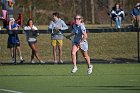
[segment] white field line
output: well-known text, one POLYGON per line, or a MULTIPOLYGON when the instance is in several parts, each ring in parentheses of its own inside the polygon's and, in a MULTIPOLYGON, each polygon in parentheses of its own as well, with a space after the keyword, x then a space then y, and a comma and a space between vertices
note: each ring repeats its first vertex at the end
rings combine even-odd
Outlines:
POLYGON ((24 93, 22 92, 16 91, 5 89, 0 89, 0 91, 2 91, 12 93, 24 93))

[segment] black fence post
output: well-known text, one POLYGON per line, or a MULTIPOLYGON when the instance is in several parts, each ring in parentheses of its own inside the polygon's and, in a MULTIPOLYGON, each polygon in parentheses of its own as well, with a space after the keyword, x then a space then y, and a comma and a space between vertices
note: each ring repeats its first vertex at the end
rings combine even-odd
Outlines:
POLYGON ((17 32, 12 30, 11 29, 12 33, 13 35, 14 33, 14 43, 13 50, 13 54, 14 64, 17 64, 16 59, 16 53, 17 47, 16 40, 17 32))
POLYGON ((139 41, 140 35, 139 37, 140 28, 137 28, 137 45, 138 49, 137 47, 138 51, 138 63, 140 63, 140 39, 139 41))

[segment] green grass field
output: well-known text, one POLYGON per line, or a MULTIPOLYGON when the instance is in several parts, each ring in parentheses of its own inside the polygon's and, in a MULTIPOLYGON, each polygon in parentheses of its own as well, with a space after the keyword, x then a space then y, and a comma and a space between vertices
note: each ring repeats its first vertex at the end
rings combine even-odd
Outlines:
MULTIPOLYGON (((133 62, 133 64, 94 64, 94 69, 92 75, 87 75, 87 65, 80 62, 80 61, 85 61, 80 53, 78 53, 79 62, 78 67, 78 72, 74 74, 71 73, 72 66, 71 61, 71 41, 64 38, 63 55, 63 59, 66 64, 46 64, 42 65, 40 64, 30 65, 32 64, 12 65, 0 64, 0 93, 140 93, 140 64, 137 64, 137 34, 134 32, 116 32, 112 33, 88 33, 89 51, 90 59, 93 64, 96 60, 101 61, 108 61, 133 62)), ((38 38, 38 50, 39 54, 44 61, 51 63, 53 60, 51 43, 50 42, 50 35, 46 34, 41 34, 38 38)), ((7 35, 0 35, 0 62, 7 63, 11 63, 11 58, 9 54, 9 50, 6 48, 7 44, 7 35)), ((30 60, 31 50, 26 42, 25 35, 19 35, 21 42, 21 48, 23 56, 25 60, 25 63, 29 63, 30 60)))
MULTIPOLYGON (((111 61, 130 62, 137 62, 137 34, 134 32, 116 32, 112 33, 88 33, 89 51, 88 51, 92 61, 94 62, 96 60, 102 61, 102 60, 106 62, 107 61, 111 61)), ((51 45, 50 34, 41 34, 38 38, 38 52, 42 59, 43 60, 47 62, 52 62, 53 60, 52 47, 51 45)), ((9 54, 9 49, 7 49, 7 35, 3 34, 1 35, 0 36, 0 62, 10 62, 11 64, 11 58, 9 54)), ((19 35, 21 43, 21 47, 23 58, 24 56, 25 61, 29 63, 30 60, 31 50, 28 45, 24 34, 20 35, 19 35)), ((64 37, 63 44, 63 61, 71 61, 71 48, 72 44, 71 41, 70 41, 65 38, 64 37)), ((79 51, 79 61, 83 61, 84 59, 79 51)))
POLYGON ((87 68, 86 64, 78 64, 79 69, 78 69, 77 73, 74 74, 70 73, 72 66, 71 64, 66 64, 64 65, 0 65, 0 93, 140 93, 140 72, 139 74, 140 68, 140 64, 94 64, 94 70, 91 76, 87 75, 87 68), (19 91, 17 92, 11 92, 12 91, 19 91), (6 92, 7 89, 9 92, 6 92))

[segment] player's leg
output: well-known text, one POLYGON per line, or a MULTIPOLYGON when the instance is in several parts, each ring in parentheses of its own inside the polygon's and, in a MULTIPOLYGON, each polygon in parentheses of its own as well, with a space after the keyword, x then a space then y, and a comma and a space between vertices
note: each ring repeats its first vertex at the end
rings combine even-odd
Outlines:
POLYGON ((14 46, 15 45, 11 42, 11 38, 9 37, 8 37, 7 44, 7 48, 9 48, 11 57, 12 59, 12 63, 15 63, 14 55, 13 51, 14 53, 14 48, 13 50, 14 46))
POLYGON ((8 49, 10 49, 10 54, 12 59, 12 63, 16 62, 15 61, 13 52, 13 48, 12 47, 8 49))
POLYGON ((73 65, 72 73, 75 73, 78 69, 77 70, 76 57, 76 53, 79 49, 80 48, 76 45, 73 45, 72 47, 72 51, 71 52, 73 65))
POLYGON ((83 56, 87 63, 88 67, 91 65, 90 60, 90 58, 87 51, 85 51, 81 50, 81 52, 83 56))
POLYGON ((37 48, 37 44, 35 42, 33 45, 32 43, 32 48, 34 52, 35 57, 36 55, 37 60, 41 61, 40 60, 40 58, 38 54, 37 48))
POLYGON ((58 40, 58 44, 59 54, 59 62, 62 63, 63 63, 62 58, 62 51, 63 41, 62 40, 58 40))
POLYGON ((32 50, 31 61, 32 63, 35 55, 38 61, 39 60, 40 63, 46 63, 44 62, 40 59, 40 58, 38 54, 37 48, 37 44, 35 43, 30 43, 30 46, 32 50))
POLYGON ((35 55, 34 50, 32 44, 33 43, 28 42, 29 47, 30 47, 32 52, 31 57, 31 63, 35 63, 34 60, 35 55))
POLYGON ((56 40, 52 40, 51 43, 52 43, 53 51, 54 63, 57 63, 57 56, 56 56, 57 44, 56 40))
POLYGON ((87 51, 81 50, 82 54, 86 61, 88 66, 88 74, 91 74, 92 73, 93 65, 91 65, 90 58, 87 51))
POLYGON ((92 72, 92 70, 93 66, 91 65, 90 58, 88 54, 88 42, 86 41, 82 42, 81 41, 80 46, 81 52, 87 63, 88 67, 88 74, 91 74, 92 72))
POLYGON ((20 63, 23 63, 24 62, 21 51, 20 46, 21 45, 17 45, 17 52, 20 59, 20 63))

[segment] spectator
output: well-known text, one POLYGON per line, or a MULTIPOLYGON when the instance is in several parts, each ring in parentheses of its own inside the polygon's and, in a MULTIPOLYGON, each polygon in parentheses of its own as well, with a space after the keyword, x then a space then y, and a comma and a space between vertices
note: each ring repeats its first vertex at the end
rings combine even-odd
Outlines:
POLYGON ((36 42, 37 44, 37 38, 36 37, 40 34, 36 31, 38 30, 37 27, 34 26, 33 23, 32 19, 29 19, 27 23, 27 27, 26 25, 24 28, 25 31, 28 44, 32 50, 31 59, 31 63, 35 63, 34 58, 35 56, 39 61, 41 63, 46 63, 44 61, 40 60, 40 56, 39 58, 37 51, 37 47, 36 42))
POLYGON ((83 22, 83 17, 80 15, 76 15, 74 19, 75 19, 75 24, 73 25, 73 29, 71 34, 66 37, 69 38, 74 35, 75 36, 73 42, 72 47, 72 51, 71 55, 72 53, 72 58, 73 66, 72 73, 75 73, 78 69, 76 63, 76 52, 80 49, 82 53, 82 54, 86 61, 88 66, 88 74, 91 74, 92 72, 93 65, 91 65, 90 60, 90 58, 87 51, 88 51, 88 43, 86 39, 87 39, 87 35, 85 26, 83 22))
POLYGON ((121 24, 122 20, 123 19, 125 15, 123 9, 122 11, 121 7, 119 3, 116 3, 114 7, 113 7, 111 11, 111 15, 112 19, 116 22, 116 26, 117 28, 121 28, 121 24))
POLYGON ((60 16, 58 12, 54 12, 53 15, 52 13, 53 19, 50 23, 48 29, 52 31, 51 37, 51 41, 53 48, 54 63, 58 63, 57 60, 57 54, 56 56, 57 52, 56 54, 57 46, 59 50, 59 62, 62 63, 63 63, 62 58, 62 51, 63 39, 63 35, 61 31, 64 30, 68 29, 68 27, 62 19, 60 19, 60 16))
POLYGON ((8 18, 13 18, 13 13, 12 15, 13 11, 13 7, 15 3, 15 0, 1 0, 1 2, 0 2, 2 6, 2 15, 1 19, 5 19, 6 21, 6 14, 8 14, 8 18))
POLYGON ((134 23, 134 26, 139 27, 140 27, 140 3, 137 3, 136 5, 131 12, 131 14, 133 18, 134 22, 133 20, 134 23))
POLYGON ((0 0, 0 4, 2 7, 2 17, 0 17, 1 20, 2 18, 3 22, 3 27, 6 28, 6 26, 7 26, 9 22, 8 23, 9 18, 13 18, 13 12, 14 14, 13 7, 15 3, 15 0, 0 0))
POLYGON ((20 63, 23 63, 24 62, 23 58, 21 54, 20 45, 20 41, 18 35, 15 33, 13 32, 18 29, 18 25, 19 24, 15 23, 15 19, 14 18, 10 18, 9 23, 9 24, 6 28, 9 30, 11 30, 11 33, 9 33, 8 41, 8 45, 7 48, 10 48, 10 51, 13 63, 15 63, 15 60, 14 55, 15 57, 13 50, 14 52, 14 49, 15 47, 18 53, 18 55, 20 59, 20 63))
POLYGON ((6 9, 5 5, 7 1, 5 0, 1 0, 0 2, 0 6, 2 6, 2 15, 1 19, 6 19, 7 10, 6 9))

